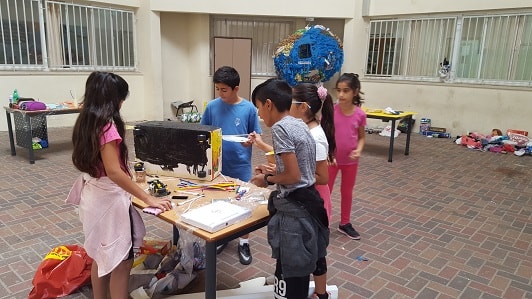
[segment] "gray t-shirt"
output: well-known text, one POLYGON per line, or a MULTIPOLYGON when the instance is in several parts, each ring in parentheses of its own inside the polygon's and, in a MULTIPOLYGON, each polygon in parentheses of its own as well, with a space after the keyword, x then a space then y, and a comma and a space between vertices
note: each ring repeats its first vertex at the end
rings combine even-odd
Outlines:
POLYGON ((315 142, 307 126, 301 119, 297 119, 291 116, 285 116, 273 125, 271 129, 277 169, 277 173, 284 172, 284 166, 280 154, 285 153, 295 153, 301 175, 301 179, 297 184, 285 185, 278 184, 278 189, 282 197, 296 189, 313 185, 315 182, 316 156, 316 147, 315 142))

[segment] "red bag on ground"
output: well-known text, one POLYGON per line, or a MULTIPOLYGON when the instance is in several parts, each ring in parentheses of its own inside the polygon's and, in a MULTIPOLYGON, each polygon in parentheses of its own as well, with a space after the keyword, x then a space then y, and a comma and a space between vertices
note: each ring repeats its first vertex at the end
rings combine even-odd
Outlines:
POLYGON ((33 288, 28 297, 30 299, 38 299, 62 297, 70 294, 83 285, 90 283, 91 275, 91 268, 93 260, 87 254, 83 247, 76 245, 66 245, 53 248, 45 257, 39 266, 32 282, 33 288))

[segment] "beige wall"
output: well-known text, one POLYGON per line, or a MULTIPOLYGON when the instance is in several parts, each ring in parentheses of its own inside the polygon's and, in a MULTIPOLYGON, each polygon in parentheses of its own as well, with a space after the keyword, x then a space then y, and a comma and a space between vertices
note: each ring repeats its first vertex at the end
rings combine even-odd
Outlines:
MULTIPOLYGON (((525 87, 520 88, 505 86, 475 85, 468 85, 448 83, 432 83, 392 80, 376 80, 372 78, 365 78, 361 76, 362 89, 366 97, 365 107, 380 108, 391 107, 397 110, 406 110, 418 112, 416 116, 417 121, 414 130, 418 132, 419 120, 423 117, 430 118, 434 126, 447 128, 453 135, 458 135, 473 131, 488 133, 494 128, 498 128, 504 131, 508 129, 522 129, 532 132, 532 123, 525 111, 532 111, 532 89, 525 87)), ((503 12, 518 11, 525 7, 532 8, 532 1, 528 0, 502 1, 494 0, 490 1, 480 0, 468 1, 454 0, 442 2, 434 1, 390 0, 366 0, 357 2, 356 15, 364 10, 364 5, 369 5, 369 18, 364 17, 365 21, 382 16, 409 15, 422 13, 436 15, 447 12, 453 12, 489 10, 504 9, 503 12)), ((347 42, 346 48, 358 48, 357 55, 347 60, 343 67, 342 71, 363 74, 365 64, 367 37, 366 29, 370 23, 361 22, 357 15, 352 21, 346 22, 346 32, 352 32, 352 36, 357 36, 358 41, 347 42)), ((382 126, 387 125, 375 120, 368 120, 368 126, 382 126)))
POLYGON ((322 1, 313 0, 304 2, 296 1, 273 0, 265 1, 235 0, 228 1, 206 0, 184 1, 158 0, 151 0, 151 9, 159 11, 194 13, 205 13, 253 15, 264 16, 285 16, 304 17, 345 18, 351 18, 355 9, 355 3, 362 0, 334 0, 334 5, 330 5, 322 1))
MULTIPOLYGON (((393 83, 387 82, 361 81, 362 89, 365 93, 365 106, 369 108, 380 108, 391 107, 397 110, 412 111, 417 112, 414 130, 418 132, 420 119, 424 117, 432 119, 432 125, 438 127, 445 127, 454 135, 464 134, 470 131, 476 131, 486 134, 490 133, 493 128, 499 128, 504 132, 508 129, 524 129, 532 132, 532 124, 529 113, 532 107, 531 102, 531 89, 517 88, 506 88, 478 86, 474 87, 468 86, 459 86, 449 87, 446 83, 436 84, 416 84, 400 82, 393 83)), ((384 126, 383 122, 368 119, 368 127, 384 126)))
MULTIPOLYGON (((173 117, 170 102, 177 100, 194 100, 200 109, 213 95, 210 71, 209 26, 209 13, 259 15, 296 16, 298 26, 304 26, 304 17, 327 18, 338 18, 325 25, 331 27, 335 33, 344 35, 344 64, 341 71, 363 74, 365 64, 368 21, 372 18, 383 16, 417 14, 421 13, 439 15, 450 12, 491 10, 520 11, 526 8, 532 11, 532 0, 475 0, 461 1, 453 0, 445 2, 404 0, 339 0, 333 5, 324 5, 323 1, 311 0, 304 5, 285 1, 255 2, 251 5, 249 0, 237 0, 226 2, 210 0, 188 1, 148 0, 101 0, 96 2, 127 6, 136 11, 138 60, 138 73, 121 73, 131 85, 131 94, 122 112, 127 121, 160 120, 173 117), (365 3, 370 17, 363 17, 365 3)), ((418 112, 417 118, 426 117, 431 118, 436 126, 446 127, 454 134, 461 134, 471 130, 489 132, 493 127, 524 129, 532 132, 532 124, 524 111, 532 111, 532 89, 498 86, 472 86, 447 83, 427 83, 384 80, 371 80, 362 76, 362 88, 366 93, 368 107, 391 107, 398 110, 412 110, 418 112)), ((69 90, 73 89, 80 98, 88 73, 0 72, 0 99, 4 96, 5 104, 13 88, 18 88, 22 96, 32 96, 50 102, 59 102, 69 98, 69 90)), ((74 122, 67 117, 53 117, 50 121, 50 126, 69 126, 74 122)), ((0 113, 0 131, 7 130, 5 114, 0 113)), ((252 78, 252 89, 266 78, 252 78)), ((335 77, 326 86, 332 91, 335 77)))
POLYGON ((175 119, 175 114, 171 107, 171 103, 175 101, 182 101, 182 102, 194 100, 194 104, 201 110, 204 102, 212 99, 212 87, 209 68, 209 16, 201 14, 161 13, 162 60, 163 99, 162 103, 164 119, 175 119))
POLYGON ((445 1, 423 0, 361 0, 367 7, 367 16, 372 17, 384 16, 403 15, 434 13, 461 12, 466 11, 505 10, 515 10, 522 11, 522 8, 532 8, 532 0, 449 0, 445 1))

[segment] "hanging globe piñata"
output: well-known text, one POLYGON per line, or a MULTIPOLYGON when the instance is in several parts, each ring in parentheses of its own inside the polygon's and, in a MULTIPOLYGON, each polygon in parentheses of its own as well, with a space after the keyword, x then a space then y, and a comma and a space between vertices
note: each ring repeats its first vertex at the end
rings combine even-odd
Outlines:
POLYGON ((343 48, 341 40, 327 28, 321 25, 316 25, 298 30, 293 34, 281 41, 276 49, 273 59, 277 75, 288 82, 292 87, 300 83, 315 83, 326 82, 337 72, 339 72, 343 62, 343 48))

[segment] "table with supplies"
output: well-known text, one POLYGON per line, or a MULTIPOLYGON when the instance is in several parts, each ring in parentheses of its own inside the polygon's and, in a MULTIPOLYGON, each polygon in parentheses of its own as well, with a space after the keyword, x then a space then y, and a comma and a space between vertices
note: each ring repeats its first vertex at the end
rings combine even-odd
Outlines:
POLYGON ((30 164, 35 164, 34 150, 47 147, 48 145, 47 122, 47 116, 54 115, 73 114, 81 112, 81 108, 63 108, 42 110, 30 111, 22 110, 8 107, 4 107, 6 115, 11 153, 12 157, 16 155, 15 144, 15 137, 13 131, 13 127, 11 115, 12 113, 15 124, 16 145, 20 146, 29 150, 29 160, 30 164))
POLYGON ((406 141, 405 151, 404 154, 409 155, 410 140, 413 123, 412 120, 413 115, 417 114, 416 112, 402 111, 397 111, 396 114, 389 113, 384 109, 378 109, 364 108, 367 118, 378 119, 382 120, 383 122, 387 122, 391 121, 391 130, 388 155, 388 162, 392 162, 394 142, 395 137, 394 137, 396 126, 396 121, 405 120, 407 124, 406 141))
MULTIPOLYGON (((206 241, 205 295, 209 299, 216 298, 216 247, 267 225, 269 217, 266 203, 271 190, 254 186, 254 185, 220 175, 212 181, 203 181, 170 177, 147 178, 147 182, 139 183, 142 188, 150 190, 150 183, 156 178, 167 190, 174 206, 173 210, 160 213, 156 216, 173 225, 174 244, 179 237, 178 229, 185 230, 206 241), (215 221, 217 212, 225 212, 222 216, 226 221, 215 221), (232 206, 231 211, 227 211, 226 205, 232 206), (203 217, 197 216, 202 213, 210 214, 203 217)), ((143 211, 148 206, 137 198, 133 198, 133 204, 143 211)))

